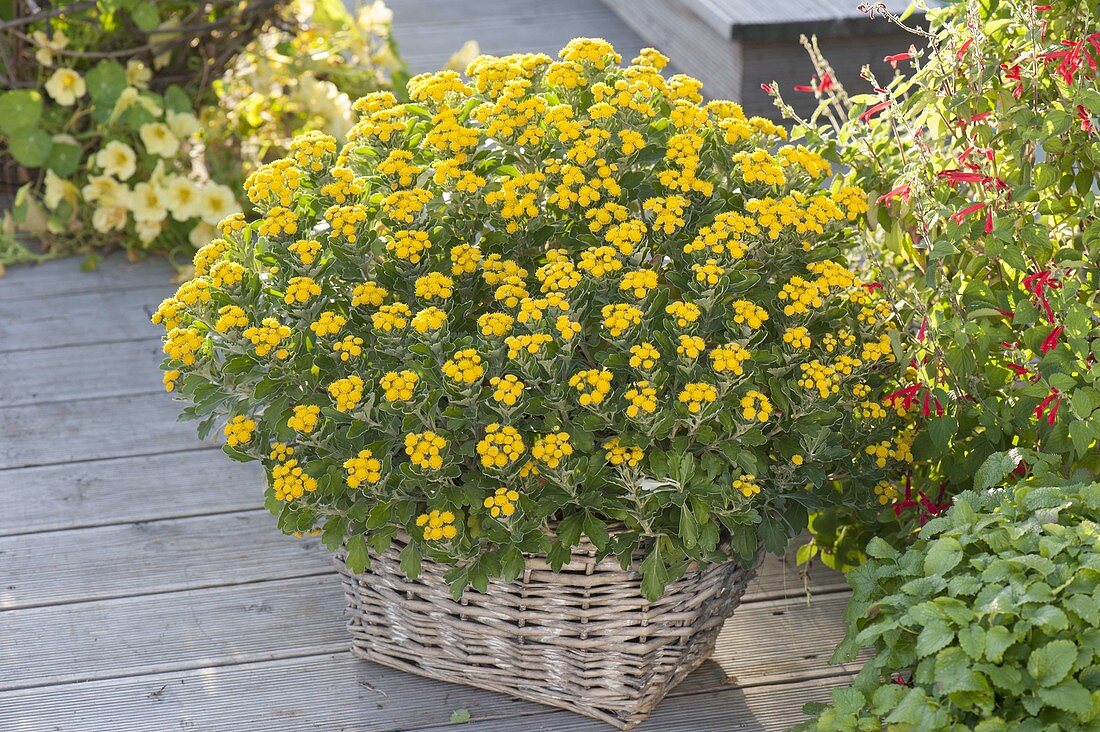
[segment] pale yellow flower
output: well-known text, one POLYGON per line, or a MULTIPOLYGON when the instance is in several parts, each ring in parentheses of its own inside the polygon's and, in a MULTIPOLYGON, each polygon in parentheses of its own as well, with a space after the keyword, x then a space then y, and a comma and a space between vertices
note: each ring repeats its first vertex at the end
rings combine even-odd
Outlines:
POLYGON ((168 180, 164 193, 166 204, 173 217, 177 220, 182 221, 197 217, 201 214, 201 200, 198 187, 190 180, 182 176, 174 176, 168 180))
POLYGON ((80 190, 86 202, 98 202, 106 206, 115 206, 122 205, 127 191, 125 186, 109 175, 89 176, 88 183, 80 190))
POLYGON ((127 222, 127 216, 128 212, 126 207, 121 205, 110 205, 102 204, 97 207, 93 213, 92 224, 94 229, 102 233, 107 233, 113 230, 120 230, 124 228, 127 222))
POLYGON ((63 49, 67 46, 69 38, 61 31, 55 31, 51 38, 43 31, 33 31, 32 36, 33 42, 38 48, 35 55, 36 61, 41 65, 45 67, 49 67, 53 66, 54 58, 54 53, 63 49))
POLYGON ((96 153, 95 158, 96 165, 103 170, 105 174, 113 176, 121 180, 126 180, 133 175, 136 169, 136 154, 130 146, 117 140, 112 140, 96 153))
POLYGON ((175 156, 179 149, 179 140, 167 125, 159 122, 143 124, 139 131, 139 135, 146 149, 150 154, 168 158, 175 156))
POLYGON ((147 89, 152 76, 151 70, 146 67, 144 63, 135 59, 132 59, 127 62, 126 69, 126 80, 129 85, 143 89, 147 89))
POLYGON ((45 179, 44 202, 49 209, 56 210, 62 201, 66 201, 75 208, 79 195, 79 191, 73 183, 56 175, 51 169, 47 168, 45 179))
POLYGON ((144 244, 149 244, 157 238, 161 232, 162 228, 162 222, 149 220, 135 220, 135 231, 140 241, 144 244))
POLYGON ((131 197, 130 205, 135 221, 148 224, 157 223, 159 232, 159 223, 167 217, 167 207, 165 194, 159 187, 147 182, 141 182, 134 186, 131 197))
POLYGON ((241 212, 241 208, 231 189, 227 185, 211 184, 202 188, 199 193, 199 211, 203 221, 212 224, 216 224, 223 219, 235 213, 241 212))
POLYGON ((44 86, 47 92, 60 106, 73 106, 77 100, 86 94, 86 84, 84 78, 74 70, 62 68, 56 70, 44 86))
POLYGON ((169 111, 166 116, 166 120, 171 132, 181 139, 185 139, 189 138, 199 130, 200 124, 196 116, 189 112, 180 113, 169 111))
POLYGON ((189 243, 197 249, 210 242, 215 238, 217 232, 215 227, 205 222, 200 221, 189 233, 189 243))

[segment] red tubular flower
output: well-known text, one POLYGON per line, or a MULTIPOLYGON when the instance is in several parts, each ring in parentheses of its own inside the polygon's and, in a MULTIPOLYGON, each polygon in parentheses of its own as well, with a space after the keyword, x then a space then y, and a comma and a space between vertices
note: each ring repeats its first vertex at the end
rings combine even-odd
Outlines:
POLYGON ((1054 349, 1057 348, 1060 337, 1064 331, 1064 326, 1057 326, 1051 330, 1040 346, 1041 353, 1045 354, 1054 349))
POLYGON ((760 87, 766 94, 771 95, 775 94, 774 93, 773 89, 769 84, 765 83, 760 83, 760 87))
POLYGON ((1013 372, 1016 376, 1021 378, 1028 375, 1030 373, 1028 369, 1018 364, 1014 363, 1009 363, 1005 366, 1013 372))
POLYGON ((965 55, 970 46, 973 44, 974 39, 970 38, 959 47, 956 52, 956 59, 961 60, 965 55))
POLYGON ((985 223, 984 228, 984 232, 987 236, 993 232, 994 226, 993 212, 991 208, 988 209, 985 223))
POLYGON ((1049 425, 1054 425, 1056 418, 1062 399, 1060 392, 1057 388, 1052 387, 1049 394, 1033 411, 1035 418, 1041 420, 1045 419, 1049 425), (1044 418, 1044 412, 1046 413, 1044 418))
POLYGON ((957 223, 961 223, 963 219, 986 208, 987 204, 983 202, 979 202, 970 205, 951 215, 950 218, 957 223))
POLYGON ((980 173, 957 170, 941 171, 938 175, 947 181, 950 185, 955 186, 964 183, 972 183, 985 184, 994 181, 991 177, 980 173))
POLYGON ((1053 311, 1045 294, 1047 288, 1057 289, 1061 286, 1050 270, 1044 270, 1024 277, 1023 282, 1024 288, 1035 297, 1036 301, 1046 315, 1049 323, 1053 324, 1055 320, 1053 311))
POLYGON ((863 283, 862 286, 866 288, 868 292, 872 292, 876 290, 883 290, 884 288, 883 283, 877 282, 863 283))
POLYGON ((908 51, 901 53, 884 56, 884 62, 891 65, 892 69, 896 70, 899 62, 912 60, 916 53, 916 49, 914 45, 911 45, 908 51))
POLYGON ((859 121, 866 123, 877 113, 893 105, 893 101, 888 100, 877 103, 868 109, 859 116, 859 121))
POLYGON ((927 317, 922 318, 922 322, 917 334, 918 342, 924 342, 926 335, 928 322, 927 317))
POLYGON ((1078 104, 1077 107, 1077 116, 1080 122, 1082 131, 1087 134, 1091 134, 1095 131, 1095 127, 1093 123, 1090 115, 1083 105, 1078 104))
POLYGON ((910 184, 906 183, 895 188, 876 199, 879 204, 887 204, 895 198, 900 198, 908 203, 911 193, 911 188, 910 184))

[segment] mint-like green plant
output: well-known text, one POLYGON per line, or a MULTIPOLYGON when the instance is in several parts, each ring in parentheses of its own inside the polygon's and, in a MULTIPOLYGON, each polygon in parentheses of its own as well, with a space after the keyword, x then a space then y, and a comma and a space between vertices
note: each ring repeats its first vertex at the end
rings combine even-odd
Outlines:
POLYGON ((1095 730, 1100 722, 1100 507, 1100 484, 1067 488, 1048 487, 961 493, 948 513, 927 523, 914 546, 903 555, 877 537, 867 546, 868 561, 848 574, 855 594, 846 611, 847 635, 834 656, 834 662, 851 661, 862 647, 874 647, 875 653, 850 687, 834 691, 832 704, 806 707, 818 716, 798 729, 817 732, 890 729, 900 732, 959 730, 1026 732, 1030 730, 1095 730))

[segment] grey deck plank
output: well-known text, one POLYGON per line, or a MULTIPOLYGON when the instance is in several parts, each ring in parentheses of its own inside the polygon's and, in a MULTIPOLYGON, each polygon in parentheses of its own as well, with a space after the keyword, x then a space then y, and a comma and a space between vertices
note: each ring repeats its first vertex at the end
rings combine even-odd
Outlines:
POLYGON ((157 337, 163 330, 148 320, 161 301, 174 292, 174 287, 167 283, 163 285, 145 285, 124 290, 112 289, 96 292, 67 293, 63 291, 56 292, 51 296, 33 299, 0 301, 0 352, 110 342, 157 337))
MULTIPOLYGON (((316 538, 295 539, 284 536, 275 527, 275 519, 261 510, 238 513, 5 537, 0 538, 0 564, 5 569, 0 587, 0 609, 50 605, 315 575, 332 572, 330 560, 316 538)), ((167 481, 154 489, 172 491, 172 486, 167 481)))
POLYGON ((164 259, 156 256, 139 263, 130 262, 122 255, 117 253, 105 257, 96 269, 88 272, 82 271, 83 257, 75 256, 31 266, 18 266, 9 268, 6 276, 0 278, 0 302, 17 300, 51 298, 60 294, 75 294, 100 291, 128 289, 153 285, 169 287, 176 270, 164 259))
MULTIPOLYGON (((274 526, 274 519, 261 509, 250 511, 0 537, 0 560, 6 570, 0 592, 0 609, 41 606, 313 575, 332 571, 328 558, 316 539, 296 539, 282 535, 274 526)), ((792 597, 802 603, 803 585, 774 558, 749 590, 748 599, 792 597)), ((820 595, 844 588, 837 574, 816 571, 809 588, 820 595)), ((250 486, 237 484, 243 501, 256 494, 250 486)), ((227 491, 229 500, 239 500, 227 491)))
POLYGON ((0 469, 23 467, 198 449, 205 445, 196 436, 196 422, 176 422, 180 407, 166 394, 160 392, 108 398, 7 407, 0 407, 0 433, 6 437, 0 445, 0 469))
MULTIPOLYGON (((78 612, 66 605, 5 611, 0 617, 0 627, 17 642, 0 649, 0 691, 7 690, 327 653, 341 651, 350 643, 343 621, 344 597, 337 576, 328 575, 80 603, 78 612)), ((840 614, 849 594, 826 595, 809 604, 799 598, 743 604, 722 630, 715 668, 723 670, 723 683, 743 682, 757 685, 838 673, 822 667, 844 632, 840 614), (759 627, 770 627, 767 638, 759 638, 759 627)))
POLYGON ((264 479, 262 468, 257 463, 240 463, 229 459, 216 447, 203 450, 125 458, 118 458, 0 471, 0 495, 4 496, 7 507, 0 515, 0 536, 212 514, 261 508, 264 479))
MULTIPOLYGON (((120 732, 178 729, 226 732, 254 729, 272 732, 308 730, 372 732, 466 730, 473 732, 607 732, 606 724, 504 696, 390 671, 342 653, 98 681, 0 693, 0 722, 13 729, 120 732), (458 728, 448 722, 452 711, 467 708, 473 721, 458 728)), ((826 699, 830 690, 848 679, 845 675, 773 685, 742 688, 715 686, 707 680, 717 677, 706 663, 666 699, 637 732, 779 732, 804 718, 800 710, 804 702, 826 699)))
POLYGON ((0 407, 21 406, 44 402, 69 401, 99 397, 120 396, 163 391, 161 371, 157 368, 164 356, 156 332, 149 339, 15 351, 0 354, 0 407))

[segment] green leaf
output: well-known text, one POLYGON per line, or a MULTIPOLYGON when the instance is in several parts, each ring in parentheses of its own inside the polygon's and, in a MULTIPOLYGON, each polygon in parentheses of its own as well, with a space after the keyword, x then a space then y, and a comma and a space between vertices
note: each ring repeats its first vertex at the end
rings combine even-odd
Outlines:
POLYGON ((34 90, 13 90, 0 94, 0 132, 10 135, 21 128, 35 128, 40 120, 43 110, 43 100, 41 94, 34 90))
POLYGON ((471 714, 469 710, 465 708, 461 708, 452 712, 450 716, 450 723, 455 724, 463 724, 469 722, 471 719, 471 714))
POLYGON ((980 660, 986 648, 986 635, 984 630, 979 624, 975 623, 967 627, 961 629, 958 633, 959 644, 963 651, 972 659, 976 661, 980 660))
POLYGON ((53 145, 52 137, 44 130, 33 128, 26 127, 15 130, 8 139, 8 146, 13 158, 24 167, 35 168, 43 166, 49 158, 53 145))
POLYGON ((900 555, 896 549, 881 538, 877 536, 871 539, 867 545, 865 553, 871 558, 896 560, 900 555))
POLYGON ((958 540, 952 536, 938 537, 930 543, 923 565, 925 575, 942 577, 960 563, 962 556, 962 547, 958 540))
POLYGON ((347 556, 346 563, 349 569, 354 573, 360 573, 366 570, 370 562, 366 542, 362 534, 357 534, 348 538, 347 543, 347 556))
POLYGON ((1092 709, 1092 694, 1076 679, 1069 678, 1054 686, 1039 689, 1038 694, 1044 703, 1052 707, 1081 716, 1088 714, 1092 709))
POLYGON ((656 543, 639 566, 643 577, 641 587, 644 596, 652 602, 657 600, 663 595, 668 579, 668 571, 660 552, 659 547, 656 543))
POLYGON ((160 16, 154 3, 141 3, 131 11, 131 16, 136 26, 141 30, 147 32, 157 27, 160 22, 160 16))
POLYGON ((1019 454, 1013 449, 1013 451, 993 453, 986 459, 976 472, 974 476, 974 489, 981 491, 1000 485, 1009 474, 1015 469, 1019 462, 1019 454))
POLYGON ((419 576, 421 569, 422 555, 419 544, 415 541, 411 541, 402 550, 400 554, 400 567, 409 579, 415 579, 419 576))
POLYGON ((113 107, 119 96, 127 85, 125 70, 117 61, 109 60, 102 60, 86 74, 85 79, 89 95, 98 107, 113 107))
POLYGON ((958 432, 958 420, 952 416, 944 416, 933 419, 928 422, 927 429, 933 445, 937 452, 943 452, 947 447, 951 439, 958 432))
POLYGON ((602 551, 611 537, 605 524, 591 511, 584 512, 583 528, 583 532, 596 547, 602 551))
POLYGON ((77 169, 82 159, 83 151, 81 147, 67 142, 57 142, 55 140, 45 166, 62 178, 69 178, 77 169))
POLYGON ((916 640, 916 652, 918 657, 923 657, 934 654, 948 645, 954 639, 955 633, 944 620, 928 622, 921 630, 916 640))
POLYGON ((1000 663, 1006 650, 1015 643, 1015 638, 1012 632, 1003 626, 993 626, 986 631, 986 640, 985 655, 988 660, 994 663, 1000 663))
POLYGON ((1062 639, 1053 641, 1033 650, 1028 660, 1027 667, 1028 672, 1040 686, 1048 687, 1059 683, 1064 679, 1072 667, 1076 659, 1078 650, 1077 645, 1071 641, 1062 639))

